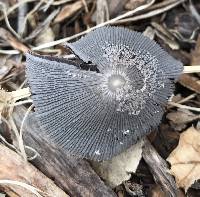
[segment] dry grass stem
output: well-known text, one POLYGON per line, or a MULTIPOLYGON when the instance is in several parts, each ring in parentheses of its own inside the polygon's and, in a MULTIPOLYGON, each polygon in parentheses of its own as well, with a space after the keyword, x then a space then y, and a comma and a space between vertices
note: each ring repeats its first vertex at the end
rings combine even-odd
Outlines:
POLYGON ((20 128, 18 141, 20 150, 22 151, 24 157, 27 159, 27 156, 25 150, 23 139, 23 127, 26 119, 31 110, 33 109, 34 105, 32 104, 27 110, 21 124, 20 128))
POLYGON ((194 107, 189 106, 180 104, 179 103, 171 102, 172 101, 168 102, 168 104, 182 109, 187 109, 193 111, 200 112, 200 108, 194 107))
POLYGON ((194 65, 192 66, 184 66, 184 70, 183 73, 199 73, 200 71, 200 65, 194 65))

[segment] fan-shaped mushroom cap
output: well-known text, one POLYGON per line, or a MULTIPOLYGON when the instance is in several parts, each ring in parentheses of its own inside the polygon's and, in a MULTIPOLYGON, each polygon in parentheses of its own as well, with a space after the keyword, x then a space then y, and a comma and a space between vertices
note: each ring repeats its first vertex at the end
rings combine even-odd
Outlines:
POLYGON ((44 57, 27 53, 27 75, 33 95, 32 97, 36 108, 36 113, 41 127, 53 141, 69 153, 82 157, 97 160, 104 160, 109 159, 115 155, 120 153, 135 143, 154 128, 158 126, 164 112, 164 105, 172 94, 174 89, 174 84, 173 79, 176 79, 181 72, 183 68, 182 64, 170 56, 153 41, 139 33, 116 27, 102 27, 90 33, 76 42, 67 44, 79 58, 86 62, 91 62, 97 65, 100 73, 78 69, 74 63, 51 57, 44 57))

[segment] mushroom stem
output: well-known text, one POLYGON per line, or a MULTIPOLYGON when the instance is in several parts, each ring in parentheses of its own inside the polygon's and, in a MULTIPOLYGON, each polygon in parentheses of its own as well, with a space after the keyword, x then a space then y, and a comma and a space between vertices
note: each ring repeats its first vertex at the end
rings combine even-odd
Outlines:
POLYGON ((183 74, 184 73, 196 73, 200 72, 200 65, 195 65, 193 66, 184 66, 183 74))

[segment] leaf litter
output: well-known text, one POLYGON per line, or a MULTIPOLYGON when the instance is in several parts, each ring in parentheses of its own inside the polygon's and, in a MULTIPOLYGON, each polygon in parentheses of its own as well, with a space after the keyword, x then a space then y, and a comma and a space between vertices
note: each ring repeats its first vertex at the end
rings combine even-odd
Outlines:
MULTIPOLYGON (((25 52, 30 49, 35 50, 42 54, 59 54, 63 55, 65 50, 59 44, 79 37, 98 27, 108 24, 123 25, 129 28, 142 32, 146 29, 151 29, 151 36, 166 50, 173 56, 183 62, 185 66, 184 72, 188 74, 182 75, 177 84, 174 99, 177 95, 181 95, 179 99, 170 103, 166 110, 166 115, 158 131, 153 131, 149 138, 151 142, 155 147, 157 151, 165 160, 169 154, 168 160, 171 162, 171 172, 175 177, 177 186, 183 188, 189 194, 194 193, 198 195, 198 182, 199 176, 198 145, 199 131, 190 125, 198 125, 199 121, 199 117, 200 99, 199 94, 200 90, 199 83, 199 51, 200 42, 199 35, 199 21, 200 5, 198 1, 186 1, 182 0, 178 1, 173 0, 167 1, 128 0, 123 2, 115 0, 107 1, 107 4, 99 5, 98 14, 100 17, 97 22, 93 16, 95 9, 96 3, 92 1, 70 1, 66 0, 50 1, 40 1, 28 0, 17 2, 9 0, 1 8, 2 12, 0 18, 1 22, 0 53, 6 61, 1 61, 0 74, 0 82, 2 86, 0 93, 0 110, 2 118, 2 126, 7 121, 9 127, 18 135, 20 131, 15 129, 15 125, 12 120, 12 111, 16 105, 22 105, 30 109, 32 101, 29 97, 31 92, 26 88, 18 89, 25 80, 24 69, 24 57, 21 52, 25 52), (19 23, 21 20, 24 25, 22 34, 13 23, 13 20, 19 23), (24 12, 24 16, 18 21, 17 11, 24 12), (22 4, 30 5, 27 10, 19 9, 22 4), (181 165, 182 172, 176 167, 181 165), (98 25, 98 21, 105 22, 98 25), (109 15, 104 16, 109 10, 109 15), (65 13, 63 10, 69 10, 65 13), (108 22, 108 16, 111 18, 108 22), (47 32, 47 38, 44 37, 47 32), (183 157, 188 154, 187 158, 183 157), (195 186, 191 185, 195 182, 195 186), (180 144, 175 148, 178 143, 180 144)), ((126 173, 128 170, 123 171, 125 178, 115 183, 115 186, 127 178, 133 184, 146 185, 145 194, 151 191, 155 187, 160 187, 149 171, 147 166, 138 156, 134 167, 138 166, 137 170, 131 170, 131 175, 126 173)), ((121 190, 124 196, 130 195, 130 190, 126 187, 121 190)), ((13 143, 16 147, 19 142, 13 138, 13 143)), ((110 167, 112 172, 115 167, 110 167)), ((117 176, 117 170, 113 175, 117 176)), ((125 160, 123 165, 128 164, 125 160)), ((116 163, 117 166, 121 161, 116 163)))

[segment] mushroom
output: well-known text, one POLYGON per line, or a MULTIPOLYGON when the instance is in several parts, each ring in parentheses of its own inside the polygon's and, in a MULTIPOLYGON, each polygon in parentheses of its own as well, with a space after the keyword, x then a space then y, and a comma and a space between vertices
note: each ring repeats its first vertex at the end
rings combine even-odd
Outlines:
POLYGON ((176 60, 161 48, 156 42, 151 40, 140 33, 136 32, 120 27, 101 27, 89 33, 76 42, 70 43, 65 43, 65 46, 70 48, 76 56, 88 64, 92 63, 96 65, 98 71, 86 70, 77 67, 75 61, 70 61, 66 59, 53 57, 36 55, 29 53, 26 56, 27 65, 26 66, 27 77, 32 91, 32 97, 36 110, 36 115, 42 129, 56 145, 72 155, 93 160, 107 160, 120 153, 135 143, 150 132, 153 128, 157 128, 162 118, 164 112, 164 108, 169 98, 173 94, 174 88, 174 82, 182 72, 183 68, 182 63, 176 60))

